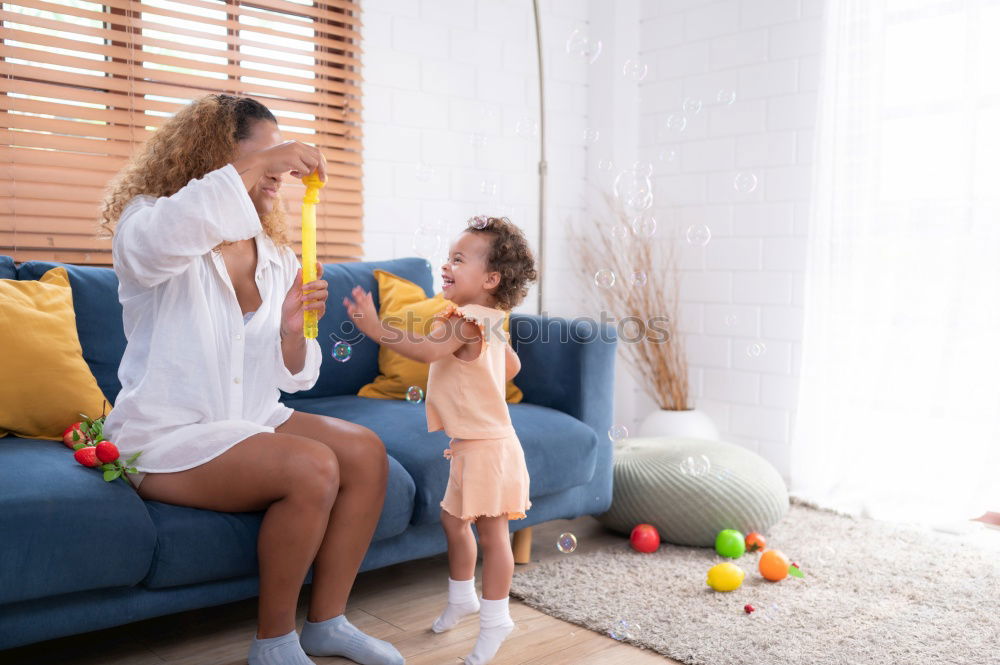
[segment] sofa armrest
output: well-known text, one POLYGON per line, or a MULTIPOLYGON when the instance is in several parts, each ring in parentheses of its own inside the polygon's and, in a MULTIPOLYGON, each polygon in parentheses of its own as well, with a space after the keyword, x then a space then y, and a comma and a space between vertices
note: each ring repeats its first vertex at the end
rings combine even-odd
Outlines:
POLYGON ((568 319, 513 313, 510 320, 510 332, 511 342, 521 361, 521 369, 514 381, 524 394, 524 402, 553 408, 568 414, 592 427, 599 437, 606 435, 613 417, 615 375, 614 368, 617 341, 615 327, 588 319, 568 319))

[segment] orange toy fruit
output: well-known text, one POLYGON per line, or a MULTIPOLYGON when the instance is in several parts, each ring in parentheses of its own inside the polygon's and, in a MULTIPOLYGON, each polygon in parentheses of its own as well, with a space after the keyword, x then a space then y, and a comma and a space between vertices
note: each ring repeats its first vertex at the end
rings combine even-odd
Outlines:
POLYGON ((761 556, 759 563, 759 571, 764 578, 771 581, 779 581, 787 577, 790 564, 788 557, 778 550, 767 550, 761 556))
POLYGON ((747 552, 763 551, 766 547, 766 539, 760 534, 754 531, 748 534, 745 539, 745 546, 747 552))

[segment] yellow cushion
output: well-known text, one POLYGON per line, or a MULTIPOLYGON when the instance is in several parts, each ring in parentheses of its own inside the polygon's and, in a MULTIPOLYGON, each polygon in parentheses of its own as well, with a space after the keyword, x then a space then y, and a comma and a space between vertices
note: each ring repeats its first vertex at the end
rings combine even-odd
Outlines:
MULTIPOLYGON (((419 285, 380 269, 375 269, 374 274, 378 283, 380 304, 379 315, 382 320, 390 316, 401 324, 396 326, 423 335, 429 334, 433 317, 450 303, 440 293, 429 299, 419 285)), ((404 399, 409 386, 417 386, 426 391, 429 365, 408 358, 384 346, 379 349, 378 362, 380 373, 373 382, 361 387, 358 396, 386 399, 404 399)), ((511 380, 507 384, 506 400, 511 403, 519 403, 523 397, 521 390, 511 380)), ((505 332, 509 331, 509 314, 505 317, 503 328, 505 332)))
POLYGON ((77 331, 70 284, 65 268, 57 267, 48 271, 38 280, 21 280, 0 279, 0 364, 4 375, 0 383, 0 436, 13 434, 24 438, 62 440, 62 431, 80 419, 81 412, 94 419, 101 415, 105 398, 83 357, 77 331))

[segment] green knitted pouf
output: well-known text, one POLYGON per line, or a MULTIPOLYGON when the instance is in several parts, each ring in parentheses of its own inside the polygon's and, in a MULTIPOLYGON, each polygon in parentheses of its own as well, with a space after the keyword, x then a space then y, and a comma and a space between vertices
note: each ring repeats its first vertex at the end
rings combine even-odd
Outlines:
POLYGON ((615 450, 613 496, 611 510, 596 517, 602 525, 628 535, 636 524, 649 523, 656 527, 663 541, 679 545, 713 547, 719 530, 736 529, 745 534, 753 530, 764 534, 787 513, 789 506, 788 492, 782 477, 772 465, 759 455, 735 444, 691 438, 633 438, 615 450))

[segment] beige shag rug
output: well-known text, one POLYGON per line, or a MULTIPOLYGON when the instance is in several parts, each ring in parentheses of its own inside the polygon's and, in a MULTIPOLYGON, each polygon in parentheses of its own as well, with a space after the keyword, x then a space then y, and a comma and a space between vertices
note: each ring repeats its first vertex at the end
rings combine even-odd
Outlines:
POLYGON ((705 583, 707 569, 724 560, 711 549, 664 545, 654 554, 632 552, 625 538, 620 545, 585 554, 570 553, 514 576, 512 594, 543 612, 692 665, 984 665, 1000 663, 1000 553, 978 540, 839 514, 793 499, 789 514, 766 534, 769 546, 784 552, 804 572, 804 579, 788 578, 775 584, 762 579, 757 569, 758 554, 746 554, 735 561, 747 574, 739 590, 715 593, 705 583), (743 608, 748 603, 757 609, 748 615, 743 608))

